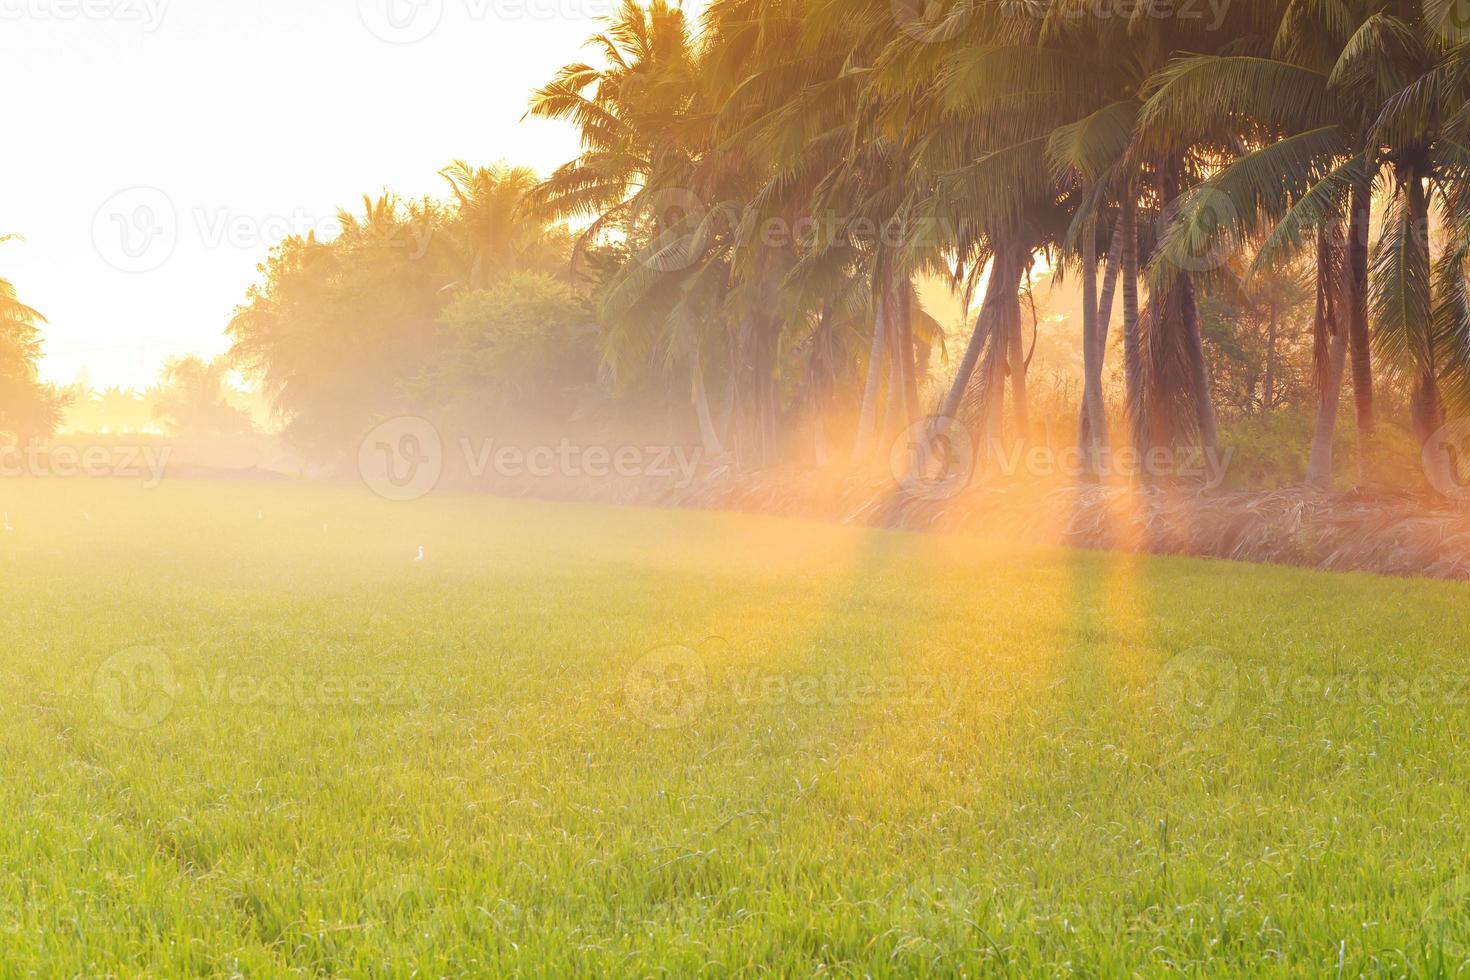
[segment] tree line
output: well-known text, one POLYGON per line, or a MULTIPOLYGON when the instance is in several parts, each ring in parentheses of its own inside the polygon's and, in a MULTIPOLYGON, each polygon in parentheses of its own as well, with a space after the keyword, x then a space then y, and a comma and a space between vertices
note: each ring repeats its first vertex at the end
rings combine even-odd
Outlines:
MULTIPOLYGON (((64 395, 40 381, 37 364, 41 350, 40 326, 45 322, 40 313, 21 302, 13 283, 0 277, 0 434, 7 433, 22 440, 50 434, 60 421, 66 402, 64 395)), ((13 239, 12 235, 0 235, 0 243, 13 239)))
POLYGON ((1022 284, 1038 260, 1075 278, 1083 295, 1080 338, 1085 364, 1076 442, 1092 451, 1116 439, 1138 448, 1218 442, 1218 401, 1201 328, 1201 310, 1225 297, 1296 284, 1312 306, 1311 375, 1320 403, 1307 480, 1329 485, 1339 400, 1349 380, 1362 458, 1371 460, 1380 419, 1375 390, 1403 388, 1411 432, 1423 442, 1465 401, 1470 332, 1464 277, 1470 215, 1463 206, 1469 117, 1466 28, 1452 3, 1278 1, 1229 4, 1196 18, 1175 3, 1098 4, 1087 0, 962 0, 909 4, 887 0, 713 0, 696 34, 679 8, 656 0, 645 8, 630 2, 594 44, 609 67, 570 64, 533 98, 532 112, 578 125, 586 150, 537 189, 532 201, 549 214, 591 221, 579 245, 617 227, 631 251, 603 292, 614 366, 635 372, 652 363, 685 371, 707 443, 729 440, 743 457, 769 459, 798 430, 830 431, 831 418, 850 418, 850 451, 860 457, 928 409, 963 418, 986 434, 1030 431, 1022 284), (932 335, 913 294, 919 276, 938 276, 981 305, 949 388, 925 406, 918 390, 932 335), (1104 380, 1114 310, 1121 300, 1122 401, 1110 412, 1104 380), (736 407, 725 429, 713 424, 705 393, 719 384, 736 407))
POLYGON ((446 168, 444 199, 367 198, 334 239, 291 238, 274 250, 230 325, 233 362, 261 378, 290 439, 328 454, 389 414, 430 413, 468 425, 656 418, 742 466, 875 459, 928 416, 958 418, 986 442, 1038 435, 1034 279, 1044 274, 1080 294, 1075 339, 1082 365, 1069 436, 1093 458, 1106 447, 1215 447, 1223 422, 1294 405, 1316 413, 1302 452, 1309 483, 1331 485, 1339 415, 1351 419, 1360 465, 1370 467, 1391 429, 1423 443, 1465 404, 1470 388, 1470 302, 1467 297, 1470 32, 1447 0, 1256 0, 1194 8, 1165 0, 713 0, 697 22, 670 0, 624 1, 589 48, 530 96, 529 114, 574 125, 583 150, 544 179, 512 166, 446 168), (952 351, 929 299, 937 283, 969 316, 952 351))

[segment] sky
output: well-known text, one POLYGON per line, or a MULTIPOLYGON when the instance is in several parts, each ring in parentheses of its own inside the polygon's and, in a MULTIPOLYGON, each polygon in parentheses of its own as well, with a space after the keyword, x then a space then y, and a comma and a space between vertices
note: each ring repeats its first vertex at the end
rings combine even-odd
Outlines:
POLYGON ((21 299, 47 317, 42 374, 64 384, 84 371, 95 386, 147 386, 169 355, 221 355, 229 345, 224 329, 275 241, 297 231, 333 232, 336 210, 389 188, 407 197, 444 192, 438 171, 455 158, 486 165, 502 160, 546 172, 577 154, 576 134, 566 124, 523 119, 530 92, 568 62, 592 58, 582 44, 617 5, 613 0, 0 0, 0 91, 5 92, 6 148, 0 174, 0 234, 15 233, 24 240, 0 243, 0 277, 13 281, 21 299))

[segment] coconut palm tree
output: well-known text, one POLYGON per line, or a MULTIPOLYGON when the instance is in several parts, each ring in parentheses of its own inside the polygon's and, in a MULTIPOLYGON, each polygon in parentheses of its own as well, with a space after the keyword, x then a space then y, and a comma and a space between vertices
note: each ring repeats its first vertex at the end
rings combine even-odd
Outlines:
POLYGON ((205 436, 222 436, 239 434, 251 430, 249 414, 229 403, 227 377, 233 367, 228 357, 210 361, 196 356, 169 359, 162 372, 158 401, 152 415, 172 433, 205 436))
POLYGON ((1361 442, 1367 458, 1374 424, 1369 332, 1384 363, 1411 380, 1416 432, 1425 439, 1444 419, 1440 389, 1445 370, 1444 347, 1460 343, 1458 331, 1435 324, 1428 230, 1431 198, 1446 199, 1464 171, 1462 144, 1441 134, 1440 123, 1453 115, 1452 99, 1465 97, 1452 69, 1437 62, 1446 49, 1417 17, 1403 18, 1369 6, 1341 8, 1329 16, 1307 2, 1289 6, 1271 56, 1197 56, 1179 59, 1157 75, 1140 126, 1157 140, 1222 148, 1234 140, 1238 150, 1182 204, 1159 261, 1183 254, 1236 247, 1257 235, 1266 238, 1255 263, 1257 271, 1283 265, 1308 246, 1319 258, 1318 372, 1322 398, 1308 481, 1323 487, 1331 480, 1331 444, 1344 346, 1350 348, 1361 442), (1370 262, 1369 231, 1373 185, 1381 187, 1386 229, 1370 262))
POLYGON ((7 432, 21 441, 51 433, 59 423, 66 400, 56 389, 39 381, 37 364, 40 354, 39 324, 46 322, 38 312, 20 302, 13 284, 0 278, 0 432, 7 432))
POLYGON ((450 260, 460 270, 459 287, 482 290, 512 272, 557 273, 566 251, 563 231, 550 229, 544 222, 527 219, 525 203, 541 182, 534 170, 524 167, 474 167, 463 161, 455 161, 439 173, 449 185, 457 211, 456 220, 446 229, 450 240, 450 260))
POLYGON ((710 310, 719 304, 720 264, 698 232, 711 209, 695 188, 699 141, 688 138, 700 82, 696 48, 683 9, 664 0, 653 0, 647 7, 625 0, 604 31, 588 41, 609 63, 600 69, 579 62, 565 66, 549 84, 533 93, 530 115, 573 122, 582 138, 583 154, 558 169, 529 194, 527 212, 538 217, 587 221, 577 241, 577 257, 611 233, 628 242, 628 260, 610 284, 603 311, 609 323, 606 351, 614 376, 626 382, 659 359, 684 373, 707 454, 724 452, 709 402, 706 375, 709 353, 719 342, 707 335, 710 310))
MULTIPOLYGON (((1006 398, 1021 436, 1027 428, 1027 362, 1018 295, 1037 257, 1081 280, 1084 380, 1077 442, 1098 451, 1108 439, 1103 380, 1114 297, 1121 292, 1123 365, 1131 440, 1139 447, 1218 438, 1196 295, 1224 287, 1235 253, 1250 251, 1256 276, 1306 256, 1315 271, 1317 364, 1322 400, 1310 474, 1317 484, 1328 478, 1338 388, 1351 375, 1364 458, 1374 426, 1374 365, 1415 388, 1414 417, 1421 433, 1444 417, 1444 400, 1456 398, 1470 318, 1460 297, 1465 235, 1450 215, 1464 187, 1465 73, 1461 43, 1416 5, 1298 0, 1230 7, 1222 24, 1161 16, 1147 3, 1123 17, 1082 0, 809 0, 711 0, 697 33, 676 4, 625 2, 593 42, 607 65, 570 64, 533 97, 531 113, 576 124, 584 151, 529 194, 538 215, 584 220, 580 253, 596 242, 617 261, 599 285, 609 371, 615 378, 667 377, 673 390, 686 387, 708 449, 730 446, 755 463, 783 453, 793 418, 829 437, 822 414, 848 401, 860 458, 919 412, 927 322, 915 303, 914 279, 939 274, 962 296, 983 295, 944 413, 970 411, 996 434, 1006 398), (1443 216, 1446 242, 1435 256, 1422 229, 1443 216), (1385 231, 1375 248, 1369 240, 1376 188, 1385 231)), ((465 212, 477 177, 464 168, 450 179, 465 212)))

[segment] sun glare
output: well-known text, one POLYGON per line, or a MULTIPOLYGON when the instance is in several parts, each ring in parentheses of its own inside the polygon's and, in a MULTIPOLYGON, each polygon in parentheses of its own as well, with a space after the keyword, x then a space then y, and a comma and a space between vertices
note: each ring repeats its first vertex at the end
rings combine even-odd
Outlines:
POLYGON ((1470 861, 1464 854, 1470 629, 1470 32, 1458 4, 1199 0, 1118 4, 1044 0, 0 0, 0 74, 7 124, 0 202, 0 757, 0 977, 1453 977, 1470 968, 1470 861))

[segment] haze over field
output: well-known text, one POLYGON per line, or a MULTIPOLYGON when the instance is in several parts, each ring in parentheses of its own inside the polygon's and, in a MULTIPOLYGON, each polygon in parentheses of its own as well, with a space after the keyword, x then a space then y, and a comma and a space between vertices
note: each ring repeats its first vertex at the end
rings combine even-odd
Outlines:
POLYGON ((403 977, 1458 977, 1470 972, 1470 755, 1470 19, 1454 0, 706 0, 0 0, 0 84, 8 95, 0 207, 0 660, 0 814, 0 976, 403 977))
POLYGON ((557 71, 616 6, 615 0, 276 0, 246 3, 118 0, 103 17, 42 0, 21 0, 0 9, 0 90, 25 96, 7 100, 7 124, 18 134, 46 133, 44 145, 8 158, 0 188, 0 234, 13 231, 26 239, 0 246, 0 278, 26 283, 26 299, 49 319, 42 371, 47 380, 65 384, 85 370, 96 386, 147 387, 168 355, 222 355, 230 345, 223 331, 270 245, 288 233, 335 229, 337 211, 387 187, 409 197, 445 191, 435 172, 452 159, 510 160, 548 172, 577 151, 577 132, 561 123, 525 118, 529 90, 557 71), (139 267, 118 255, 116 215, 155 203, 173 206, 178 243, 166 261, 152 255, 139 267), (116 196, 138 187, 158 189, 163 195, 116 196))

